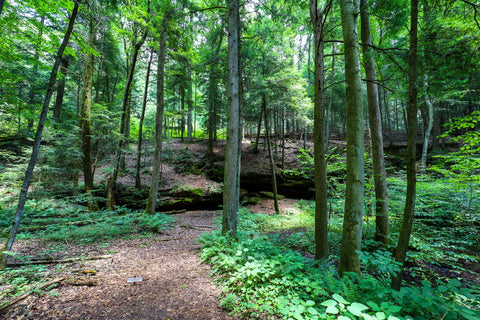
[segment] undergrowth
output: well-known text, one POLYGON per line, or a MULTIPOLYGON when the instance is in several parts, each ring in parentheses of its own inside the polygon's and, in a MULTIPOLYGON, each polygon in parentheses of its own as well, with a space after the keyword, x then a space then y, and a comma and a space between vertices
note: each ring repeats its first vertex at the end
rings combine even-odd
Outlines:
POLYGON ((390 277, 401 269, 393 260, 390 252, 379 250, 371 252, 359 252, 365 270, 361 277, 355 274, 347 274, 343 277, 338 276, 334 255, 330 261, 316 262, 308 255, 301 255, 296 249, 292 250, 292 244, 296 240, 281 241, 269 230, 280 221, 284 222, 292 217, 273 218, 273 224, 271 216, 266 219, 264 215, 252 214, 242 208, 239 218, 240 231, 237 239, 223 236, 218 232, 204 234, 200 240, 202 244, 201 260, 212 265, 213 271, 225 289, 221 304, 227 310, 251 319, 432 319, 479 319, 478 289, 467 288, 456 279, 447 281, 438 279, 432 283, 422 279, 418 285, 405 286, 399 292, 390 288, 390 277))

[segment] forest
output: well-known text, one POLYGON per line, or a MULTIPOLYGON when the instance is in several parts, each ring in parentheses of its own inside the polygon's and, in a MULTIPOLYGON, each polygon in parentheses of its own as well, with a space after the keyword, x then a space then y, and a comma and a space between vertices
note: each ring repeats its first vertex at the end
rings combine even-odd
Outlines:
POLYGON ((422 319, 480 319, 480 2, 474 0, 59 0, 0 0, 0 291, 0 318, 11 319, 422 319))

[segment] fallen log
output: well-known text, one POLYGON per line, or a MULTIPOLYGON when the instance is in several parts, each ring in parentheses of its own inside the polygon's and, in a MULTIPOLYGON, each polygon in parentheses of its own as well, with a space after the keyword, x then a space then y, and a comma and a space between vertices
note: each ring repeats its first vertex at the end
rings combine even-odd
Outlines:
POLYGON ((101 256, 87 257, 79 258, 55 259, 43 259, 27 261, 23 262, 7 263, 7 267, 15 267, 31 265, 46 264, 58 264, 75 262, 80 261, 85 261, 103 259, 107 259, 113 257, 110 255, 104 255, 106 256, 101 256))
POLYGON ((194 229, 211 229, 215 228, 213 226, 203 225, 180 225, 180 227, 194 229))

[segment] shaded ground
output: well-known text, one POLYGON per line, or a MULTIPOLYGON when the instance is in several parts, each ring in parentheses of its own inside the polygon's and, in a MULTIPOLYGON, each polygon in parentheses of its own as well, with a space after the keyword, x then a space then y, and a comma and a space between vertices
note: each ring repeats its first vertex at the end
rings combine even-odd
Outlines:
MULTIPOLYGON (((67 256, 84 254, 90 256, 109 254, 112 258, 73 263, 59 267, 51 266, 52 278, 64 275, 68 278, 56 288, 41 296, 33 296, 9 308, 0 318, 11 319, 166 319, 240 319, 223 312, 219 306, 220 289, 213 284, 209 267, 200 263, 198 256, 200 245, 195 242, 200 234, 213 228, 212 220, 219 213, 211 212, 188 212, 176 216, 175 227, 151 238, 128 240, 118 240, 103 248, 96 246, 67 246, 63 253, 67 256), (136 284, 127 283, 128 277, 142 277, 143 281, 136 284), (84 275, 78 271, 96 270, 96 275, 84 275), (73 283, 90 285, 73 285, 73 283)), ((23 252, 40 250, 39 243, 28 243, 20 242, 15 245, 23 252)))

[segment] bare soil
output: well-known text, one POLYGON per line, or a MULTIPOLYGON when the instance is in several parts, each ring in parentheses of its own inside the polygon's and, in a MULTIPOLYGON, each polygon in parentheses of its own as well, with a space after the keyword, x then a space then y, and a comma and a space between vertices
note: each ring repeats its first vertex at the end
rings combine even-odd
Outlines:
MULTIPOLYGON (((32 296, 10 308, 0 315, 2 319, 142 319, 241 319, 229 315, 220 308, 219 301, 220 289, 213 282, 209 266, 201 263, 199 257, 200 244, 195 243, 201 233, 212 230, 215 226, 212 221, 220 214, 211 210, 201 212, 190 212, 177 215, 174 227, 159 235, 155 235, 150 238, 127 240, 116 240, 109 245, 102 248, 96 245, 82 246, 67 246, 62 254, 64 257, 84 255, 90 257, 101 255, 112 255, 107 259, 100 259, 58 266, 50 266, 52 278, 64 275, 66 279, 60 283, 58 287, 46 293, 32 296), (141 277, 142 282, 128 283, 128 278, 141 277)), ((44 245, 36 242, 17 242, 17 249, 25 253, 29 251, 37 252, 44 245)))

